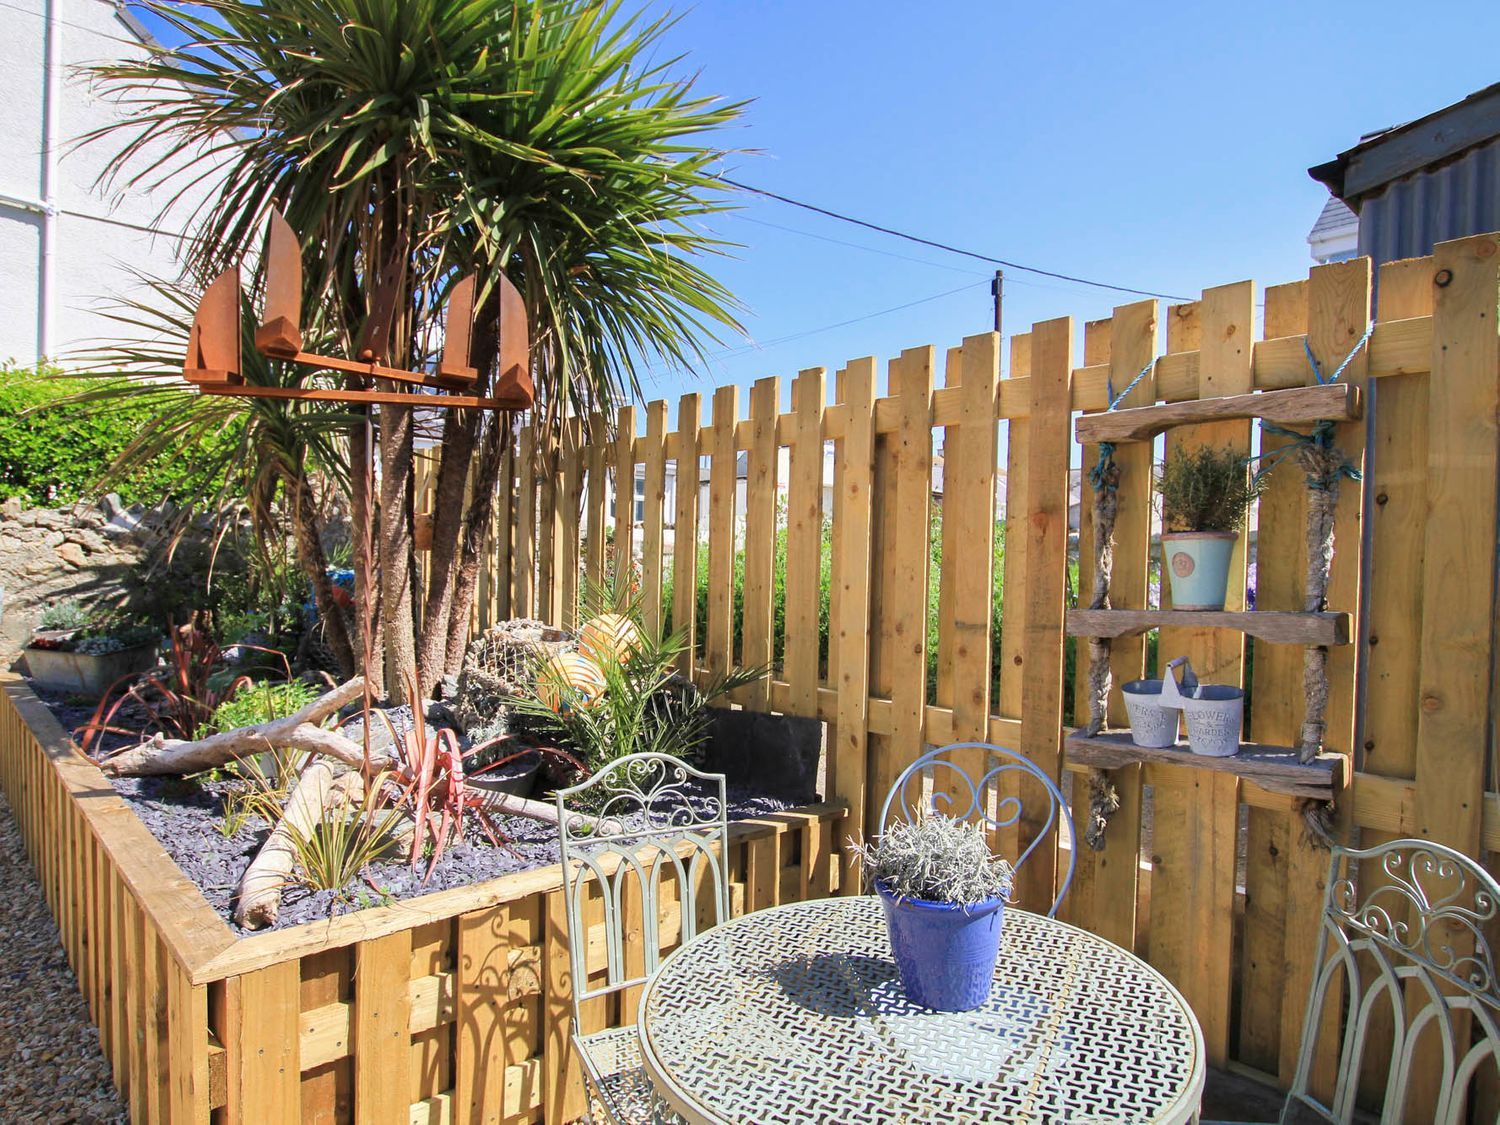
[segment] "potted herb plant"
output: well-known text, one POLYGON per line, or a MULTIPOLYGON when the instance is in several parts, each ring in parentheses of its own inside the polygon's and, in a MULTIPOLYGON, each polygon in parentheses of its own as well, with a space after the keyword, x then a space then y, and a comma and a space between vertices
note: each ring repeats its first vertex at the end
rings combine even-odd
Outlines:
MULTIPOLYGON (((92 616, 80 608, 68 611, 67 628, 37 629, 25 651, 28 673, 41 688, 97 699, 102 697, 112 685, 131 675, 148 670, 155 665, 160 632, 153 627, 125 619, 92 616)), ((64 619, 55 614, 50 620, 54 623, 64 619)), ((43 624, 48 624, 49 618, 44 613, 43 624)))
POLYGON ((1204 445, 1191 450, 1175 449, 1159 471, 1157 484, 1162 506, 1163 546, 1174 608, 1186 610, 1223 610, 1226 598, 1230 560, 1249 507, 1262 488, 1251 477, 1246 457, 1229 447, 1219 448, 1204 445))
POLYGON ((945 1011, 967 1011, 981 1006, 988 997, 1000 940, 1005 902, 1010 900, 1014 874, 1011 864, 993 855, 978 824, 929 812, 912 822, 897 821, 872 845, 854 848, 884 907, 893 954, 908 998, 920 1006, 945 1011))

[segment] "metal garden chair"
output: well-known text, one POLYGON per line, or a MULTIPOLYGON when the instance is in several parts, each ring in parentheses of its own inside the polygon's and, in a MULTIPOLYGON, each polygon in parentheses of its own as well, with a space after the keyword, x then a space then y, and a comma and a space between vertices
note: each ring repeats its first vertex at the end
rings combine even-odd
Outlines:
POLYGON ((885 800, 878 823, 883 831, 895 813, 910 822, 921 812, 939 813, 965 820, 978 820, 994 831, 1019 823, 1023 810, 1022 797, 1001 791, 1001 779, 1027 777, 1042 788, 1047 798, 1047 817, 1041 830, 1013 865, 1018 870, 1060 823, 1068 826, 1067 870, 1047 916, 1055 916, 1071 884, 1076 867, 1077 837, 1060 788, 1048 775, 1028 759, 1014 751, 987 743, 961 742, 928 751, 905 768, 893 784, 885 800), (977 779, 956 755, 974 760, 973 771, 977 779))
POLYGON ((1406 1120, 1407 1098, 1420 1066, 1432 1100, 1413 1108, 1420 1120, 1443 1125, 1463 1125, 1480 1115, 1468 1102, 1472 1082, 1486 1070, 1500 1081, 1500 1000, 1493 957, 1483 932, 1496 919, 1500 884, 1469 857, 1442 845, 1414 839, 1401 839, 1363 850, 1334 846, 1314 963, 1317 970, 1307 1002, 1297 1068, 1279 1119, 1282 1125, 1321 1122, 1344 1123, 1375 1120, 1357 1107, 1366 1057, 1385 1078, 1380 1125, 1397 1125, 1406 1120), (1312 1094, 1312 1074, 1320 1029, 1331 1020, 1338 1029, 1338 1067, 1329 1104, 1312 1094), (1387 1031, 1372 1036, 1376 1014, 1386 1017, 1387 1031))
POLYGON ((662 959, 660 895, 664 878, 674 879, 678 894, 681 942, 687 943, 702 930, 729 918, 728 834, 724 775, 702 773, 678 759, 664 754, 636 754, 613 761, 580 785, 557 792, 574 1011, 572 1041, 584 1065, 592 1121, 651 1122, 678 1120, 659 1100, 642 1068, 634 1011, 621 1011, 627 1026, 581 1035, 581 1009, 584 1002, 644 984, 662 959), (601 912, 605 962, 603 983, 591 986, 588 956, 590 928, 601 912), (627 941, 626 932, 639 926, 639 942, 627 941))
POLYGON ((1493 956, 1483 933, 1500 910, 1500 884, 1472 859, 1446 846, 1407 838, 1362 850, 1334 846, 1316 958, 1317 973, 1308 1001, 1298 1065, 1281 1118, 1286 1123, 1308 1119, 1342 1123, 1354 1120, 1363 1059, 1371 1049, 1389 1060, 1381 1122, 1400 1123, 1416 1065, 1440 1065, 1440 1073, 1426 1075, 1438 1099, 1430 1120, 1446 1125, 1467 1121, 1470 1084, 1484 1069, 1500 1081, 1500 999, 1493 956), (1327 1008, 1342 1008, 1347 1001, 1332 1105, 1324 1105, 1310 1093, 1310 1077, 1318 1030, 1327 1008), (1391 1038, 1371 1043, 1372 1017, 1382 1009, 1390 1015, 1391 1038))

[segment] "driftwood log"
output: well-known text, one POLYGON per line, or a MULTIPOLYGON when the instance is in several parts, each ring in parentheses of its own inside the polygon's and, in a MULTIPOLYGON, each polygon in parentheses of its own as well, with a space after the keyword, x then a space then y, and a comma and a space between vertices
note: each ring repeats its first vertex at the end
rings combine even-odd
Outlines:
POLYGON ((304 771, 289 795, 282 815, 262 847, 243 874, 238 889, 234 920, 245 929, 257 929, 276 924, 283 891, 292 876, 298 839, 310 839, 325 816, 325 810, 359 801, 365 785, 359 773, 351 772, 335 777, 331 766, 324 762, 313 762, 304 771))
POLYGON ((199 772, 276 749, 300 750, 326 755, 357 769, 364 764, 363 746, 334 731, 323 729, 322 723, 364 693, 364 679, 358 676, 325 693, 290 716, 193 740, 170 739, 159 735, 102 761, 99 768, 113 776, 181 775, 199 772))

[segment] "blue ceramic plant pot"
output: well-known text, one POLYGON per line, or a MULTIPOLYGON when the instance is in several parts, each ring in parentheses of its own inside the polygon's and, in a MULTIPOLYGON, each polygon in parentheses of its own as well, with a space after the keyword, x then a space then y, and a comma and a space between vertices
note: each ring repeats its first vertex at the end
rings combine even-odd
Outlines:
POLYGON ((980 1007, 988 997, 997 957, 1003 918, 1004 899, 996 898, 966 907, 932 901, 897 898, 878 880, 875 887, 885 909, 892 949, 907 997, 920 1006, 942 1011, 967 1011, 980 1007))

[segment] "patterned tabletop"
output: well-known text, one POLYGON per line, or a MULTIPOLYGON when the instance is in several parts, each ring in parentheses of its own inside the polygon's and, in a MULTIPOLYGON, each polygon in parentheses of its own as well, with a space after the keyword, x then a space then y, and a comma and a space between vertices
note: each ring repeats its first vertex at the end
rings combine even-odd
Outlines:
POLYGON ((907 1001, 891 956, 882 907, 873 896, 796 903, 753 913, 716 927, 670 955, 647 986, 638 1013, 645 1065, 663 1096, 690 1121, 755 1125, 892 1125, 903 1122, 1000 1122, 1061 1123, 1188 1122, 1197 1112, 1204 1082, 1203 1036, 1185 1001, 1161 975, 1136 957, 1097 936, 1042 916, 1007 908, 992 990, 987 1004, 972 1013, 938 1013, 907 1001))

